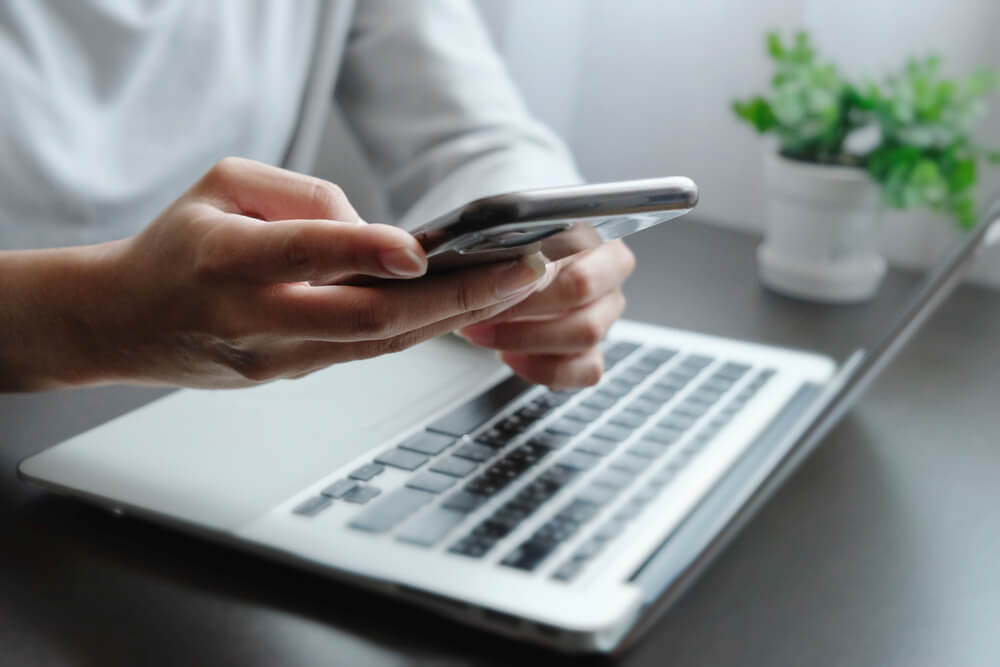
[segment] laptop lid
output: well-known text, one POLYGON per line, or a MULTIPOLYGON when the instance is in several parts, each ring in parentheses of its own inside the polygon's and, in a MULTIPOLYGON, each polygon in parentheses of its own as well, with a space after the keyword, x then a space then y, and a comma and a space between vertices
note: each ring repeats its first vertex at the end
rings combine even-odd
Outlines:
POLYGON ((888 327, 877 329, 878 335, 866 344, 862 343, 849 352, 835 376, 824 386, 805 384, 765 430, 759 434, 747 452, 678 528, 631 578, 644 592, 645 609, 641 619, 619 645, 621 651, 639 638, 680 596, 823 439, 956 288, 967 274, 980 249, 1000 242, 1000 197, 996 197, 987 209, 978 226, 959 239, 928 272, 924 280, 913 281, 913 287, 904 291, 901 307, 888 327))

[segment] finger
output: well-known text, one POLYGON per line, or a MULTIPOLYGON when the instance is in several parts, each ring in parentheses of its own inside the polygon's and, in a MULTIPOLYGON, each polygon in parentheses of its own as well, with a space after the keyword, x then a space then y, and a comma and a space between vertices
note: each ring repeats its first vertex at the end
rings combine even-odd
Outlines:
POLYGON ((281 378, 298 378, 333 364, 379 356, 400 351, 449 332, 461 326, 493 316, 502 309, 509 307, 511 301, 525 298, 521 295, 479 310, 466 313, 387 339, 348 343, 317 341, 306 341, 271 349, 267 352, 248 353, 241 355, 238 372, 251 381, 263 382, 281 378))
POLYGON ((598 344, 605 336, 612 325, 624 312, 625 298, 619 289, 582 308, 574 310, 559 318, 540 321, 486 322, 462 329, 461 334, 474 344, 495 349, 531 353, 558 354, 581 353, 598 344))
POLYGON ((264 283, 310 281, 331 281, 337 278, 360 273, 383 277, 415 277, 426 272, 427 262, 423 251, 411 234, 389 225, 363 225, 325 220, 291 220, 262 223, 240 216, 232 215, 214 225, 205 235, 199 249, 197 268, 200 276, 216 279, 240 279, 264 283))
POLYGON ((558 389, 592 386, 598 382, 603 372, 603 361, 599 348, 594 348, 584 353, 576 355, 535 355, 516 352, 502 352, 501 357, 516 374, 529 381, 558 389))
MULTIPOLYGON (((288 335, 317 340, 340 341, 385 340, 439 322, 502 303, 507 307, 518 298, 526 297, 545 274, 545 263, 537 254, 520 260, 422 278, 414 281, 399 281, 372 287, 337 285, 333 286, 281 285, 260 291, 245 314, 250 320, 241 328, 252 332, 288 335)), ((462 326, 474 320, 470 320, 455 326, 462 326)))
POLYGON ((585 305, 620 287, 635 268, 635 257, 620 239, 576 255, 568 262, 559 266, 558 274, 546 289, 537 293, 516 307, 498 316, 498 320, 505 321, 534 316, 558 313, 585 305))
POLYGON ((222 211, 237 213, 264 220, 315 219, 360 222, 359 216, 341 189, 333 183, 311 176, 294 172, 244 158, 229 157, 218 162, 206 173, 195 187, 197 192, 214 200, 222 211))

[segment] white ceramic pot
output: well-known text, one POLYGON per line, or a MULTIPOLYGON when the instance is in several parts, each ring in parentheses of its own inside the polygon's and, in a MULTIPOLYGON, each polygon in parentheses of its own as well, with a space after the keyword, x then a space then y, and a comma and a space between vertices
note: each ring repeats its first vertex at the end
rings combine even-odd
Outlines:
POLYGON ((790 296, 831 303, 847 303, 867 300, 873 297, 886 271, 886 263, 877 250, 877 228, 881 210, 880 190, 863 169, 849 167, 820 165, 790 160, 771 153, 765 157, 765 179, 767 191, 766 237, 757 252, 759 278, 766 287, 790 296))

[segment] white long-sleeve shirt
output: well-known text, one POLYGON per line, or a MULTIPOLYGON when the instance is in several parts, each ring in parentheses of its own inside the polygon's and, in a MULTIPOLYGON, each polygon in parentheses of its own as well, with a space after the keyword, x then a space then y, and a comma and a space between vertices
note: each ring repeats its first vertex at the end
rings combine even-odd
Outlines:
POLYGON ((91 243, 135 234, 222 156, 239 155, 304 171, 311 168, 332 101, 336 102, 396 216, 404 226, 424 220, 476 196, 515 189, 573 182, 580 179, 564 146, 526 111, 472 6, 465 0, 8 0, 0 4, 0 248, 7 249, 91 243))

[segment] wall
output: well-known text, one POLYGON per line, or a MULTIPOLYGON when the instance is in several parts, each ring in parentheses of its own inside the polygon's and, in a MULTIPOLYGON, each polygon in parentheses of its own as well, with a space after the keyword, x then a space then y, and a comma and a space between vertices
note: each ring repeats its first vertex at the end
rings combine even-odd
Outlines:
MULTIPOLYGON (((734 119, 729 109, 731 99, 758 91, 770 78, 770 67, 763 54, 762 34, 771 27, 789 31, 801 25, 810 30, 822 51, 851 75, 874 74, 901 63, 907 55, 940 51, 952 71, 963 72, 983 64, 1000 68, 1000 46, 994 46, 993 36, 1000 17, 1000 4, 989 0, 880 0, 874 3, 857 0, 614 0, 479 0, 503 53, 532 108, 570 142, 587 177, 598 181, 656 174, 686 174, 698 181, 702 191, 701 218, 736 227, 760 229, 764 215, 759 156, 768 145, 734 119)), ((927 265, 956 237, 948 222, 923 213, 887 213, 882 238, 886 254, 897 264, 927 265)), ((984 255, 974 273, 978 280, 1000 285, 1000 251, 984 255)), ((1000 146, 1000 100, 996 98, 994 115, 984 123, 983 137, 1000 146)), ((1000 175, 994 173, 984 180, 984 191, 1000 191, 1000 175)))

